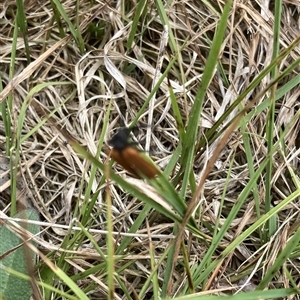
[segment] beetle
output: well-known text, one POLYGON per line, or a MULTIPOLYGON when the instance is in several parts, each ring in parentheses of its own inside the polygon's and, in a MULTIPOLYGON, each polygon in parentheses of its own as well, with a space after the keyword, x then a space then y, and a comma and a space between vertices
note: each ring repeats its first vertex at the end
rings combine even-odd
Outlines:
POLYGON ((158 169, 151 160, 144 155, 137 149, 134 147, 134 143, 130 142, 129 136, 131 131, 129 128, 125 127, 120 129, 112 138, 108 143, 112 148, 110 152, 110 157, 119 164, 125 169, 132 174, 138 178, 147 178, 152 179, 160 173, 158 169))

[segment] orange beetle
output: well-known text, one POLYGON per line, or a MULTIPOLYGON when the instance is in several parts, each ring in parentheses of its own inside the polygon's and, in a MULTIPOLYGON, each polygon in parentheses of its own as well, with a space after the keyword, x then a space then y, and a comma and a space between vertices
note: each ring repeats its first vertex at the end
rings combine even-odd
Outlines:
POLYGON ((133 147, 133 143, 129 142, 130 128, 122 128, 113 137, 109 142, 109 145, 113 147, 110 152, 110 157, 115 161, 122 166, 129 172, 138 178, 142 178, 146 177, 151 179, 155 177, 159 172, 158 168, 148 159, 140 153, 137 149, 133 147))

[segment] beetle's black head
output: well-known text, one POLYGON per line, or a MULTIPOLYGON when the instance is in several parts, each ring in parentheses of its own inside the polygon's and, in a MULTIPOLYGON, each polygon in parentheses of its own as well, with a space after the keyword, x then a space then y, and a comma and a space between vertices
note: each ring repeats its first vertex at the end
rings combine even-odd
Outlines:
POLYGON ((128 128, 122 128, 116 133, 108 143, 111 146, 117 150, 121 151, 132 144, 130 142, 129 139, 130 131, 132 131, 128 128))

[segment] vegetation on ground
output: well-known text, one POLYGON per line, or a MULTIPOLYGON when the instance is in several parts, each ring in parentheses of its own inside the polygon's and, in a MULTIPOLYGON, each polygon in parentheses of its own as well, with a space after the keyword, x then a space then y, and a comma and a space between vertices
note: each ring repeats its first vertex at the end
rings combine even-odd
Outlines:
MULTIPOLYGON (((1 270, 30 281, 36 299, 214 299, 221 296, 231 299, 299 299, 300 270, 299 257, 300 246, 299 199, 300 192, 298 159, 300 143, 299 122, 300 5, 297 0, 258 1, 144 1, 70 1, 66 0, 32 1, 17 0, 13 2, 1 1, 0 6, 0 219, 22 241, 25 253, 33 250, 38 256, 34 271, 26 276, 0 265, 1 270), (135 177, 110 159, 109 140, 123 127, 131 128, 130 146, 140 150, 139 155, 148 155, 161 171, 156 178, 135 177), (34 209, 39 215, 39 221, 28 219, 28 223, 40 226, 39 234, 20 233, 20 228, 11 225, 21 221, 13 217, 26 209, 34 209)), ((17 249, 12 248, 5 253, 5 257, 17 249)))

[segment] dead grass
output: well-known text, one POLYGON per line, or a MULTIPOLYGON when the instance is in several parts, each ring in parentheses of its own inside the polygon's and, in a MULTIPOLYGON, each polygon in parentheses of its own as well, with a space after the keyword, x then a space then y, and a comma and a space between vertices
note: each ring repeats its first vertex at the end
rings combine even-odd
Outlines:
MULTIPOLYGON (((31 64, 27 61, 24 40, 20 34, 17 40, 15 61, 11 70, 16 7, 7 1, 0 5, 0 67, 3 90, 0 96, 0 102, 12 100, 10 147, 15 150, 21 109, 27 96, 31 95, 21 129, 18 190, 24 189, 23 178, 27 195, 23 205, 36 208, 40 213, 42 233, 39 242, 41 251, 70 276, 91 299, 106 299, 109 290, 104 266, 107 253, 107 211, 111 212, 113 241, 116 252, 114 259, 119 281, 115 281, 114 299, 151 299, 155 293, 155 284, 145 284, 153 270, 153 262, 158 262, 174 239, 173 221, 148 209, 148 226, 145 221, 130 234, 133 225, 143 210, 144 204, 116 184, 105 182, 102 172, 93 170, 91 163, 80 156, 66 143, 65 136, 49 121, 42 125, 43 117, 36 109, 35 102, 49 114, 55 111, 53 117, 58 126, 63 128, 92 155, 99 155, 99 160, 105 164, 107 157, 102 147, 112 135, 115 128, 129 126, 136 118, 155 85, 180 48, 180 53, 167 75, 176 97, 183 123, 186 126, 203 72, 223 3, 195 1, 174 2, 165 8, 173 35, 169 35, 168 44, 162 49, 164 28, 155 3, 148 1, 134 33, 132 44, 128 46, 137 2, 95 1, 81 1, 77 12, 74 1, 62 1, 63 9, 74 26, 76 22, 86 49, 80 49, 80 38, 76 39, 70 33, 69 27, 63 18, 57 23, 50 2, 25 1, 31 64), (70 229, 78 220, 90 231, 96 245, 77 226, 72 234, 70 229), (126 236, 132 240, 123 252, 119 247, 126 236), (84 216, 91 202, 96 202, 89 216, 84 216), (107 207, 107 193, 111 197, 112 205, 107 207), (129 292, 126 296, 120 280, 129 292)), ((199 126, 199 141, 238 97, 272 60, 273 42, 274 7, 262 7, 262 1, 234 1, 217 71, 207 91, 199 126)), ((251 177, 249 167, 249 149, 255 171, 267 155, 266 134, 267 106, 263 106, 270 92, 256 102, 257 112, 232 134, 205 183, 195 216, 204 239, 185 233, 190 270, 196 271, 216 233, 220 229, 251 177), (250 149, 245 146, 245 133, 248 137, 250 149)), ((279 211, 275 220, 278 229, 267 243, 262 241, 262 227, 258 228, 226 256, 220 265, 200 284, 194 284, 195 293, 207 288, 216 294, 230 294, 243 288, 246 279, 250 290, 255 289, 288 241, 298 229, 299 202, 298 197, 279 211)), ((170 99, 168 83, 166 79, 156 91, 138 120, 139 131, 135 133, 135 140, 152 158, 162 170, 166 168, 179 144, 179 134, 170 99)), ((281 146, 273 156, 272 201, 278 204, 298 189, 289 167, 298 174, 299 122, 295 119, 281 146)), ((213 260, 264 214, 265 176, 263 171, 254 191, 248 196, 212 256, 213 260)), ((299 85, 287 85, 295 80, 299 81, 296 69, 278 83, 277 91, 282 88, 281 96, 275 105, 274 143, 279 139, 280 131, 288 126, 298 111, 299 85)), ((288 47, 300 35, 299 1, 283 1, 282 18, 279 46, 281 50, 288 47)), ((299 254, 296 250, 283 265, 289 272, 281 270, 269 283, 270 289, 292 287, 290 276, 299 284, 299 254)), ((195 153, 194 176, 197 185, 208 159, 215 150, 219 140, 209 142, 195 153)), ((181 252, 173 275, 172 295, 190 293, 181 252)), ((269 74, 254 88, 250 90, 241 105, 251 100, 271 82, 269 74)), ((176 182, 176 191, 181 192, 183 170, 178 162, 170 174, 170 182, 176 182)), ((296 46, 279 65, 280 72, 300 56, 300 47, 296 46)), ((9 216, 10 203, 9 188, 1 194, 0 209, 9 216)), ((146 183, 133 179, 116 165, 113 169, 127 178, 129 183, 145 190, 149 189, 146 183)), ((162 258, 156 277, 159 288, 167 279, 163 276, 168 263, 162 258)), ((0 149, 5 155, 6 133, 3 115, 0 121, 0 149)), ((219 133, 242 107, 236 107, 217 129, 219 133)), ((185 201, 189 203, 196 189, 189 185, 185 201)), ((63 283, 54 281, 53 285, 60 289, 63 283)), ((14 158, 14 151, 6 154, 14 158)))

